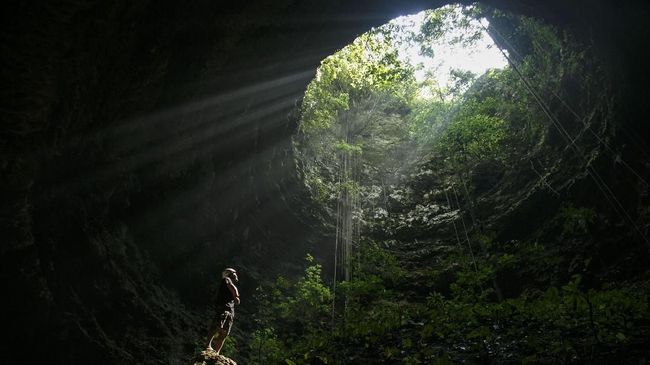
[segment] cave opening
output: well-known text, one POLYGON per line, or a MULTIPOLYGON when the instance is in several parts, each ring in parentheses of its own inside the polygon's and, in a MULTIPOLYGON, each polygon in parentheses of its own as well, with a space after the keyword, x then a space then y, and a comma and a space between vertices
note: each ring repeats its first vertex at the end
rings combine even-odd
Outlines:
MULTIPOLYGON (((503 76, 507 51, 498 49, 488 34, 489 23, 477 6, 449 5, 438 9, 398 18, 359 37, 354 42, 323 61, 305 95, 297 134, 294 138, 294 148, 301 176, 315 203, 322 206, 336 227, 334 250, 335 274, 350 280, 352 246, 360 246, 361 237, 372 227, 387 226, 386 222, 373 222, 373 218, 388 217, 395 196, 413 194, 411 187, 415 178, 443 170, 447 172, 433 180, 443 180, 450 184, 452 175, 462 182, 477 164, 504 165, 506 144, 519 145, 519 153, 526 150, 540 134, 539 122, 516 127, 512 120, 533 119, 528 115, 507 115, 505 99, 525 110, 526 100, 513 100, 524 90, 510 90, 515 75, 503 76), (527 135, 524 139, 505 141, 506 133, 527 135), (497 101, 494 96, 497 89, 505 93, 497 101)), ((431 191, 449 189, 430 185, 431 191)))
MULTIPOLYGON (((581 358, 602 357, 629 335, 604 312, 595 320, 593 311, 567 312, 563 304, 580 296, 587 308, 597 299, 603 309, 619 299, 637 304, 627 315, 644 317, 645 299, 630 287, 622 291, 606 289, 615 260, 594 264, 595 251, 604 249, 585 237, 595 235, 597 222, 607 215, 628 226, 638 246, 647 238, 591 163, 594 156, 613 152, 606 135, 612 132, 610 83, 589 43, 578 42, 572 34, 535 19, 476 4, 470 6, 450 5, 394 20, 367 33, 322 62, 302 101, 299 125, 292 142, 298 170, 326 235, 316 260, 308 254, 304 276, 293 282, 280 277, 259 299, 265 308, 291 308, 284 316, 264 311, 264 326, 253 332, 260 351, 251 358, 259 363, 283 361, 287 353, 302 354, 316 361, 343 363, 450 361, 454 363, 490 358, 500 363, 513 356, 551 362, 555 356, 581 358), (541 352, 532 343, 551 343, 563 329, 556 323, 580 316, 585 324, 567 348, 541 352), (569 177, 587 172, 583 182, 590 195, 567 197, 566 191, 577 188, 569 177), (540 310, 554 313, 551 317, 538 315, 540 310), (508 312, 509 320, 500 319, 505 307, 508 312), (302 338, 289 344, 283 338, 302 338), (588 342, 588 352, 577 349, 588 342)), ((643 263, 636 261, 637 274, 643 273, 643 263)))

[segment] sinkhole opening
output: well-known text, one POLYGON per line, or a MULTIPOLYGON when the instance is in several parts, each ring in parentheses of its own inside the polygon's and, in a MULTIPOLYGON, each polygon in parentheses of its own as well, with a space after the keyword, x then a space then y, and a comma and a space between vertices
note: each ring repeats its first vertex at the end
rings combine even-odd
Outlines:
POLYGON ((253 335, 257 363, 374 364, 557 362, 559 358, 580 362, 597 358, 620 363, 627 343, 646 341, 647 333, 616 318, 647 318, 647 294, 617 280, 637 278, 645 284, 647 251, 634 222, 616 207, 619 199, 594 165, 610 163, 613 109, 611 85, 588 41, 537 19, 516 15, 478 4, 473 6, 451 5, 395 19, 364 34, 322 62, 302 101, 298 131, 293 137, 294 158, 307 196, 304 212, 314 215, 316 257, 307 255, 304 274, 295 279, 279 277, 259 290, 261 320, 253 335), (631 242, 626 253, 612 252, 610 242, 631 242), (625 223, 630 229, 624 234, 619 228, 625 223))
MULTIPOLYGON (((562 169, 563 151, 576 147, 580 160, 602 140, 604 118, 593 118, 607 114, 606 107, 596 108, 606 97, 605 80, 588 44, 580 43, 569 34, 538 19, 507 13, 487 6, 475 5, 451 5, 397 18, 358 37, 350 44, 323 60, 303 98, 298 133, 292 138, 298 168, 311 198, 332 231, 334 280, 348 280, 360 270, 364 246, 380 244, 386 248, 396 243, 430 239, 442 223, 466 224, 466 230, 448 239, 459 242, 463 236, 482 235, 491 217, 503 213, 476 205, 491 196, 540 187, 553 195, 559 194, 547 175, 562 169), (464 214, 469 214, 470 223, 460 221, 464 214)), ((527 228, 514 225, 508 234, 515 237, 527 234, 527 228)))

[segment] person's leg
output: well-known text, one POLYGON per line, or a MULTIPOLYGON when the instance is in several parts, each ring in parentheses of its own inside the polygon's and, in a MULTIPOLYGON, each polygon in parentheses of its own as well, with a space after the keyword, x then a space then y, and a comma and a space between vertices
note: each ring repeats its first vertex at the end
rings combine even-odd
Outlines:
POLYGON ((219 354, 222 348, 224 343, 227 336, 227 334, 223 331, 219 331, 219 332, 215 340, 214 341, 215 345, 214 350, 217 354, 219 354))
POLYGON ((220 322, 222 322, 218 319, 214 319, 210 324, 208 336, 207 335, 208 343, 206 349, 211 351, 213 350, 212 345, 212 343, 215 337, 220 329, 220 322))
POLYGON ((207 337, 208 341, 208 345, 205 350, 214 351, 212 347, 212 342, 218 337, 221 332, 226 319, 222 313, 220 316, 215 318, 210 325, 210 331, 207 337))
POLYGON ((213 340, 216 335, 216 334, 215 330, 214 332, 211 325, 210 330, 210 331, 207 337, 208 341, 206 348, 208 350, 212 350, 212 346, 211 345, 213 340))
POLYGON ((218 334, 215 340, 215 350, 217 354, 219 354, 232 327, 233 322, 234 318, 234 313, 227 311, 222 314, 222 321, 220 322, 220 326, 218 330, 218 334))
POLYGON ((206 349, 210 351, 213 351, 212 344, 213 341, 215 336, 216 336, 216 333, 210 337, 209 338, 209 339, 206 349))

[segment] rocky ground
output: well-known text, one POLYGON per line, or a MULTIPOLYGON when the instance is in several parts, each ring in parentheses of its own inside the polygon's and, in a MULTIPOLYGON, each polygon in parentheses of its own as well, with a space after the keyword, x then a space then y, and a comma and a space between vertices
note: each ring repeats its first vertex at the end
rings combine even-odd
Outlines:
POLYGON ((237 365, 237 363, 231 359, 222 355, 217 354, 215 351, 205 350, 199 354, 195 360, 194 365, 237 365))

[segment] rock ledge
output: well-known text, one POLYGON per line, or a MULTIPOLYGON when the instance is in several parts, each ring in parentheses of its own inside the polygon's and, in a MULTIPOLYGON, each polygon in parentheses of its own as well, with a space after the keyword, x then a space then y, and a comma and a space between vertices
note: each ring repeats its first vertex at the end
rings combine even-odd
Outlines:
POLYGON ((217 354, 215 351, 207 350, 203 350, 197 357, 193 365, 237 365, 237 363, 231 359, 222 355, 217 354))

